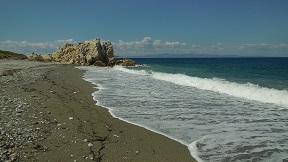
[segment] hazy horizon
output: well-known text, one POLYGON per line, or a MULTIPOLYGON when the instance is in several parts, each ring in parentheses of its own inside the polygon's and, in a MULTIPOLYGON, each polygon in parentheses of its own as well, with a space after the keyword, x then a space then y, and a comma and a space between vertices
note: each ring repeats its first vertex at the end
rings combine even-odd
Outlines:
POLYGON ((275 1, 265 0, 256 0, 252 1, 248 0, 237 1, 219 0, 220 1, 206 0, 154 1, 150 0, 140 1, 136 1, 128 0, 124 2, 115 0, 103 1, 97 1, 89 0, 82 2, 71 0, 56 1, 56 0, 45 1, 29 0, 25 1, 17 0, 13 1, 7 0, 1 0, 0 5, 1 13, 0 18, 3 23, 0 28, 0 49, 27 54, 34 52, 39 53, 49 53, 53 52, 66 41, 74 44, 99 37, 104 41, 110 40, 114 47, 115 54, 125 56, 135 56, 159 53, 186 54, 192 53, 199 54, 203 53, 217 55, 264 56, 272 57, 275 56, 288 56, 288 20, 287 22, 288 12, 287 7, 288 1, 282 0, 275 1))

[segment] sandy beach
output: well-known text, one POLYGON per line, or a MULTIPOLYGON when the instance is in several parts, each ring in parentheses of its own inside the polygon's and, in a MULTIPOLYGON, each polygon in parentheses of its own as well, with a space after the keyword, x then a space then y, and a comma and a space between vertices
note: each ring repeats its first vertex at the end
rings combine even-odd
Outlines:
POLYGON ((192 157, 187 147, 173 140, 143 128, 122 121, 111 116, 107 109, 96 105, 96 101, 93 100, 91 94, 96 90, 92 84, 82 79, 84 71, 78 69, 71 65, 22 61, 0 60, 0 82, 1 86, 0 95, 0 119, 1 125, 0 132, 0 161, 99 161, 108 161, 112 162, 125 161, 149 162, 153 161, 158 162, 166 161, 177 162, 186 162, 195 161, 192 157))

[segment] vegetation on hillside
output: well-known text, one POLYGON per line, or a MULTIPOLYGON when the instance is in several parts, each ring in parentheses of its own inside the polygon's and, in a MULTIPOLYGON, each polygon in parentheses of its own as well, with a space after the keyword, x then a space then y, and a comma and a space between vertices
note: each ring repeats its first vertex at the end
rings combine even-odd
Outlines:
POLYGON ((27 56, 23 54, 19 54, 12 52, 8 51, 0 50, 0 59, 27 59, 27 56))

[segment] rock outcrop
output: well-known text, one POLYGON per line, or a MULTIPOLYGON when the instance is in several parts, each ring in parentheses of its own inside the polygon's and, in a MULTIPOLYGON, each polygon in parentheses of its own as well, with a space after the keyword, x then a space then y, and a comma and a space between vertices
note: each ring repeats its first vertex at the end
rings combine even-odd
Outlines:
POLYGON ((54 61, 61 62, 65 62, 71 64, 91 65, 102 66, 113 66, 115 63, 113 46, 112 46, 111 42, 101 42, 99 38, 97 38, 89 41, 81 42, 76 45, 65 43, 60 47, 59 47, 57 51, 52 54, 52 60, 54 61))
POLYGON ((33 52, 32 54, 28 56, 28 59, 31 61, 44 61, 44 59, 41 54, 36 54, 33 52))
POLYGON ((135 66, 136 64, 136 62, 130 59, 126 59, 124 60, 118 60, 116 63, 116 65, 127 66, 135 66))
POLYGON ((88 65, 101 66, 112 66, 116 65, 129 66, 135 66, 136 64, 133 60, 127 59, 115 61, 117 60, 114 57, 114 52, 112 44, 110 41, 106 42, 101 42, 99 38, 96 38, 89 41, 81 42, 76 45, 70 44, 66 42, 61 46, 57 49, 57 51, 51 54, 47 54, 43 55, 32 53, 33 54, 28 56, 28 59, 32 61, 47 61, 45 62, 53 61, 66 63, 70 64, 85 65, 90 66, 88 65))
POLYGON ((37 54, 33 52, 32 54, 27 56, 28 60, 33 61, 48 62, 50 62, 54 60, 52 56, 52 54, 46 54, 40 55, 42 54, 37 54))

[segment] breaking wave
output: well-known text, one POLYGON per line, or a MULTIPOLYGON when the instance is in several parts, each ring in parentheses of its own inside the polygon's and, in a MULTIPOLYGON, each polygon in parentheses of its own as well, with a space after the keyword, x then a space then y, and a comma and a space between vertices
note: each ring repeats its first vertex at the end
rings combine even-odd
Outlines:
POLYGON ((175 84, 185 86, 194 87, 203 90, 211 91, 236 97, 243 98, 260 102, 274 104, 280 106, 288 107, 288 90, 279 90, 271 88, 262 87, 251 83, 242 84, 225 80, 220 78, 202 78, 190 76, 183 74, 173 74, 157 72, 152 71, 140 70, 135 70, 121 67, 117 66, 115 69, 125 72, 134 74, 143 75, 148 75, 155 79, 166 81, 175 84))

